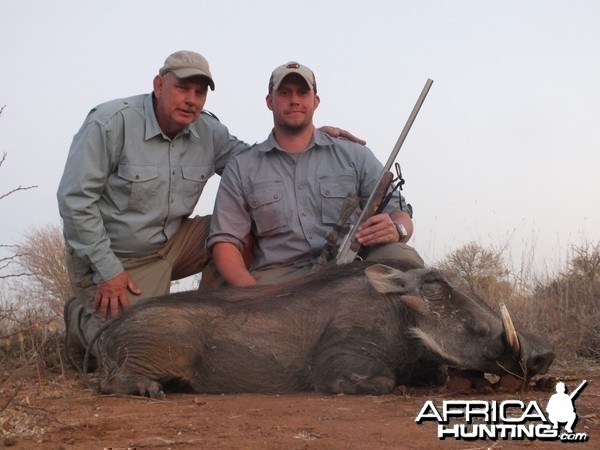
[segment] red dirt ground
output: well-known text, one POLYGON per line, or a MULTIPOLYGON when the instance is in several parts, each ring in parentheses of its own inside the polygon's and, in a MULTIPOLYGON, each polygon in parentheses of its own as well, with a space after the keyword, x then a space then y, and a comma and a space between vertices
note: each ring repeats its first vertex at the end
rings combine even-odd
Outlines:
POLYGON ((447 389, 425 390, 408 389, 394 395, 376 396, 329 396, 311 393, 284 395, 208 395, 169 393, 163 401, 137 397, 100 396, 86 388, 78 374, 69 371, 64 374, 38 373, 34 368, 25 373, 3 373, 0 385, 0 445, 18 449, 104 449, 149 448, 174 449, 375 449, 477 449, 522 448, 535 449, 558 448, 600 448, 600 367, 570 368, 557 369, 553 367, 549 373, 550 391, 530 390, 524 393, 463 395, 447 389), (585 378, 589 383, 577 398, 575 405, 579 418, 574 431, 588 434, 588 442, 567 444, 556 441, 525 440, 469 441, 437 438, 437 426, 434 422, 415 423, 415 419, 426 400, 432 399, 439 405, 444 400, 536 400, 544 409, 557 378, 564 379, 569 389, 573 389, 585 378))

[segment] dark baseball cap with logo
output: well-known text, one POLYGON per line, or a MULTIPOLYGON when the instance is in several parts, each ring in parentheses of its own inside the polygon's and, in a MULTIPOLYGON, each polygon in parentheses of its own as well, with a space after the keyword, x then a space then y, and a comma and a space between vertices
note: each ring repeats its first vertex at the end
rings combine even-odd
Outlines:
POLYGON ((291 74, 297 74, 303 77, 308 85, 316 94, 317 92, 317 87, 315 77, 313 71, 307 67, 295 61, 291 61, 276 68, 272 73, 269 82, 269 93, 278 88, 285 77, 291 74))

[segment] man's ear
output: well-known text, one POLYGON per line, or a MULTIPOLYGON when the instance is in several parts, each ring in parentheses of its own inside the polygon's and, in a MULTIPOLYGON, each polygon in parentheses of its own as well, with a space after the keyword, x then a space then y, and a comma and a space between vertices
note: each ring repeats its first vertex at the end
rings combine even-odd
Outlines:
POLYGON ((153 87, 156 98, 160 98, 162 94, 163 80, 162 76, 158 75, 154 78, 153 83, 153 87))
POLYGON ((268 94, 266 97, 266 102, 268 109, 272 111, 273 109, 272 102, 272 98, 271 94, 268 94))
POLYGON ((320 103, 320 97, 317 95, 315 95, 315 102, 314 109, 316 110, 318 107, 320 103))

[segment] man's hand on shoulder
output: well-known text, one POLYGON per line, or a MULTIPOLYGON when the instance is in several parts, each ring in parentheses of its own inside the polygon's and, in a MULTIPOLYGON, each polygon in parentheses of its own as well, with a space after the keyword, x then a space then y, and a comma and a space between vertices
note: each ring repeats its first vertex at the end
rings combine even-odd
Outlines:
POLYGON ((343 129, 331 126, 323 126, 318 129, 332 137, 341 137, 357 143, 362 145, 366 145, 366 141, 363 140, 355 136, 350 132, 343 129))

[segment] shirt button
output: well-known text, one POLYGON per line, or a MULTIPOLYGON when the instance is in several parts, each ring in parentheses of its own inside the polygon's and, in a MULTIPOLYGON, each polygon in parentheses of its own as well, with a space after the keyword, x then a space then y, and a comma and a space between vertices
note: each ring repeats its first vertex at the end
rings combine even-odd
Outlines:
POLYGON ((136 175, 135 178, 137 180, 139 180, 140 179, 140 175, 136 175))
POLYGON ((278 200, 279 198, 279 197, 276 193, 273 197, 274 200, 278 200))
POLYGON ((176 173, 174 169, 172 172, 172 175, 176 175, 174 174, 176 173))
POLYGON ((307 215, 306 212, 302 212, 301 215, 304 217, 307 215))

